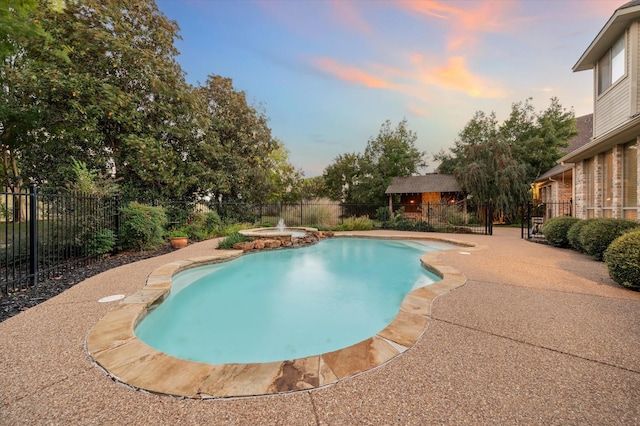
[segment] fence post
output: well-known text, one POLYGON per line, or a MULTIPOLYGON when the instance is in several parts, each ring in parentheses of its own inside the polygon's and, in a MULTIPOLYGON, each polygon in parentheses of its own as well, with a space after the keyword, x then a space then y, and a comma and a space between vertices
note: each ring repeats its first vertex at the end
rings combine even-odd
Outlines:
POLYGON ((304 201, 300 200, 300 226, 305 226, 303 222, 303 202, 304 201))
POLYGON ((488 202, 487 226, 487 231, 488 235, 492 235, 493 233, 493 221, 494 211, 493 200, 490 198, 488 202))
POLYGON ((530 200, 527 204, 527 225, 526 223, 527 231, 527 239, 531 239, 531 220, 533 204, 530 200))
POLYGON ((525 219, 526 214, 525 211, 526 206, 524 203, 520 206, 521 222, 521 239, 524 239, 525 219))
POLYGON ((30 201, 29 212, 29 272, 32 277, 32 285, 36 286, 38 279, 38 206, 37 187, 34 183, 31 187, 29 197, 30 201))

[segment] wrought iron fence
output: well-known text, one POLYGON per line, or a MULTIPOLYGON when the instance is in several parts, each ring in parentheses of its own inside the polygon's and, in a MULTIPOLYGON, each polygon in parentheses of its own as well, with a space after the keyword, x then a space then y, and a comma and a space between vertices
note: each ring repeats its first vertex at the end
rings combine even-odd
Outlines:
MULTIPOLYGON (((0 293, 5 294, 23 289, 58 274, 70 265, 88 262, 107 253, 116 251, 122 223, 121 209, 131 201, 115 197, 101 197, 33 186, 26 190, 0 193, 0 293)), ((169 221, 168 228, 186 226, 197 214, 215 211, 223 223, 243 223, 275 226, 281 218, 287 226, 302 226, 335 229, 349 221, 365 218, 376 228, 422 231, 492 233, 492 211, 489 205, 443 204, 401 205, 350 204, 335 202, 304 202, 288 204, 278 203, 265 204, 233 203, 203 200, 195 201, 170 201, 144 200, 144 204, 163 207, 169 221)))
POLYGON ((453 203, 436 203, 402 204, 393 204, 394 217, 389 222, 385 222, 384 226, 399 229, 403 228, 434 232, 463 233, 475 233, 491 235, 493 228, 493 207, 491 202, 481 204, 469 202, 465 200, 453 203))
POLYGON ((573 203, 571 198, 570 200, 558 202, 549 202, 545 203, 529 201, 522 208, 521 237, 529 239, 544 238, 542 231, 543 226, 549 219, 560 216, 573 216, 573 203))
POLYGON ((0 224, 0 291, 4 293, 19 290, 58 273, 60 269, 72 263, 85 262, 105 252, 111 251, 115 244, 118 226, 118 199, 113 197, 103 198, 49 189, 39 190, 34 186, 27 190, 1 193, 3 220, 0 224))

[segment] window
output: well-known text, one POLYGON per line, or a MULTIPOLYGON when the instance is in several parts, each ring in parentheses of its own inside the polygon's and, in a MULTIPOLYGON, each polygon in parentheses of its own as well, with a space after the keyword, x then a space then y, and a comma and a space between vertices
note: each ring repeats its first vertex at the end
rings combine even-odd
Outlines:
POLYGON ((637 163, 638 159, 637 154, 638 144, 634 142, 623 145, 623 213, 625 218, 632 219, 637 219, 637 213, 638 201, 637 197, 638 183, 638 167, 637 163))
POLYGON ((614 44, 610 50, 608 50, 598 62, 598 94, 600 95, 621 78, 625 75, 626 67, 625 42, 623 34, 614 44))

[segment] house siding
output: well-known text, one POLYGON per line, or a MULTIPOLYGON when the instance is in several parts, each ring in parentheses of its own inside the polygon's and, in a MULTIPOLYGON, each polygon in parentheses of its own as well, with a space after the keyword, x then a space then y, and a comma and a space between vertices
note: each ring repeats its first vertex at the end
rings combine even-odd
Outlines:
MULTIPOLYGON (((586 66, 591 66, 593 70, 594 107, 593 124, 593 138, 599 142, 590 149, 565 157, 565 161, 574 163, 574 201, 575 215, 580 218, 602 217, 627 218, 640 220, 640 206, 637 201, 626 201, 632 205, 625 205, 625 145, 634 141, 640 141, 640 127, 637 116, 640 112, 640 8, 640 4, 624 6, 628 14, 623 18, 615 14, 607 25, 607 37, 599 37, 599 40, 613 40, 619 33, 621 27, 613 24, 626 22, 626 75, 598 97, 598 66, 596 62, 580 62, 587 57, 589 61, 596 59, 594 53, 591 58, 588 53, 597 52, 601 55, 609 45, 598 45, 596 39, 573 70, 584 70, 586 66)), ((627 163, 626 167, 632 170, 635 166, 638 173, 634 180, 640 175, 640 155, 636 155, 636 164, 627 163)), ((631 181, 630 186, 635 189, 640 201, 640 185, 631 181)))
POLYGON ((612 130, 621 125, 629 119, 631 115, 630 102, 630 93, 629 77, 625 76, 601 96, 596 100, 594 118, 594 137, 598 137, 612 130))
MULTIPOLYGON (((596 97, 594 111, 594 137, 598 137, 621 125, 628 120, 633 115, 632 111, 631 94, 631 80, 630 76, 631 72, 632 57, 639 53, 632 51, 634 43, 630 43, 630 35, 632 31, 626 31, 626 48, 625 52, 626 56, 626 66, 625 75, 621 79, 608 89, 601 95, 596 97)), ((596 66, 595 81, 597 82, 597 74, 599 71, 596 66)), ((595 88, 597 94, 597 83, 595 88)))

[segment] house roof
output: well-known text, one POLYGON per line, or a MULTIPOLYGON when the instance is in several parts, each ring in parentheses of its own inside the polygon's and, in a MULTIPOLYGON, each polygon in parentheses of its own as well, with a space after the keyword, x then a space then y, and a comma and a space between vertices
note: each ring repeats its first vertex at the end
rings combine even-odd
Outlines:
POLYGON ((462 188, 453 175, 447 174, 440 174, 435 173, 418 176, 400 177, 394 177, 385 194, 404 194, 417 193, 440 192, 462 192, 462 188))
POLYGON ((576 125, 577 135, 570 139, 567 147, 561 149, 561 151, 567 154, 574 151, 579 148, 587 144, 591 141, 593 134, 593 114, 590 114, 582 116, 576 118, 576 125))
POLYGON ((635 0, 624 4, 618 8, 597 35, 583 54, 572 68, 574 72, 593 69, 598 61, 622 34, 633 20, 637 19, 640 15, 640 0, 635 0))
MULTIPOLYGON (((590 114, 582 116, 576 118, 576 125, 577 135, 570 139, 567 147, 560 149, 566 154, 564 158, 571 153, 580 149, 591 142, 593 133, 593 114, 590 114)), ((570 165, 557 164, 557 165, 547 171, 536 179, 535 182, 542 182, 547 180, 552 177, 560 174, 571 169, 570 165)))

